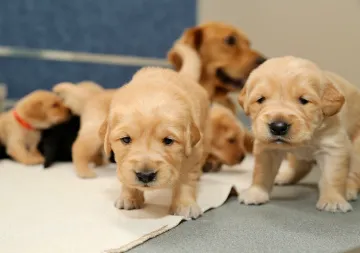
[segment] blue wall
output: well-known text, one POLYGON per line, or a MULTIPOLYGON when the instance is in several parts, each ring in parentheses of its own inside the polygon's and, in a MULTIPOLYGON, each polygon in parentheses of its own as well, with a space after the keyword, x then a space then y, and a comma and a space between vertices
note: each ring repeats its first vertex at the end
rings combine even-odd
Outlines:
MULTIPOLYGON (((173 41, 182 33, 183 29, 194 25, 196 21, 196 0, 41 0, 12 0, 0 2, 0 45, 29 48, 62 50, 109 54, 118 54, 132 56, 164 58, 173 41)), ((14 58, 0 58, 0 82, 6 83, 9 87, 9 97, 18 98, 35 89, 44 88, 49 89, 54 84, 61 81, 69 81, 94 80, 107 87, 117 87, 126 82, 137 69, 137 67, 68 62, 45 61, 36 59, 14 58)))

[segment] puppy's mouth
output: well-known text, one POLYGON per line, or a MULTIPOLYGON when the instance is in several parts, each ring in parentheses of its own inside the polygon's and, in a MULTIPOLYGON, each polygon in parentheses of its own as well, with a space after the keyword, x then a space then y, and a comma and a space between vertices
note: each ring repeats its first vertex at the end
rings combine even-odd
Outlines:
POLYGON ((291 143, 283 138, 277 137, 279 138, 275 138, 271 140, 271 143, 278 144, 289 144, 291 143))
POLYGON ((245 81, 243 78, 234 78, 227 74, 222 68, 218 68, 216 71, 216 76, 221 82, 234 88, 239 89, 243 88, 245 81))

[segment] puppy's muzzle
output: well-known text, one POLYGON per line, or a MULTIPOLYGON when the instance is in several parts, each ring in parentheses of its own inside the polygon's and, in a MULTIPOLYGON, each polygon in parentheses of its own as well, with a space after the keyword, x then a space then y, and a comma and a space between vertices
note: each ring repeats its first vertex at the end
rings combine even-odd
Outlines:
POLYGON ((274 136, 285 136, 288 132, 290 128, 291 125, 286 122, 282 121, 275 121, 271 123, 270 122, 269 127, 270 133, 274 136))
POLYGON ((242 78, 234 78, 227 74, 224 69, 220 68, 219 67, 216 71, 216 75, 219 80, 223 83, 229 85, 230 85, 236 88, 241 88, 244 86, 245 80, 242 78))
POLYGON ((148 170, 150 169, 139 172, 135 172, 136 176, 138 180, 139 181, 145 184, 151 183, 152 182, 156 180, 157 174, 158 173, 153 170, 148 170))

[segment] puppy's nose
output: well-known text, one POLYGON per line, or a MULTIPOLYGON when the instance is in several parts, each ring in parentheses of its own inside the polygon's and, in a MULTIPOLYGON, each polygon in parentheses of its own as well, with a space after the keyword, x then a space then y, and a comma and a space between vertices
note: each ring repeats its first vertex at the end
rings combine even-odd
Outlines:
POLYGON ((146 183, 144 184, 149 183, 155 181, 157 174, 157 172, 155 172, 152 170, 145 170, 147 171, 137 172, 135 173, 138 180, 141 182, 146 183))
POLYGON ((260 65, 264 63, 267 59, 261 56, 257 58, 255 62, 257 64, 255 65, 260 65))
POLYGON ((287 123, 282 121, 276 121, 269 124, 269 128, 271 133, 272 134, 276 136, 282 136, 287 134, 290 127, 291 126, 287 123))
POLYGON ((238 160, 239 163, 243 161, 245 159, 245 155, 241 155, 238 160))

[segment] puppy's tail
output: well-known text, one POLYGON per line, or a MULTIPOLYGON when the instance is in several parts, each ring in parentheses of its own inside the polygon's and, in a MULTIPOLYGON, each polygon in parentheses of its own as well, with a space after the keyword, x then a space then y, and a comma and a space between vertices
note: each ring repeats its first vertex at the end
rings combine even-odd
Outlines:
POLYGON ((53 87, 53 91, 63 99, 65 105, 76 115, 81 115, 83 111, 84 106, 89 99, 100 92, 104 90, 101 86, 95 83, 89 81, 85 81, 77 84, 70 83, 68 82, 64 82, 57 84, 53 87))
POLYGON ((171 51, 172 54, 176 54, 181 58, 182 64, 181 62, 181 67, 179 71, 180 74, 183 74, 187 75, 197 82, 199 82, 201 74, 201 68, 202 66, 200 57, 195 49, 188 45, 180 42, 174 44, 174 46, 171 51))

